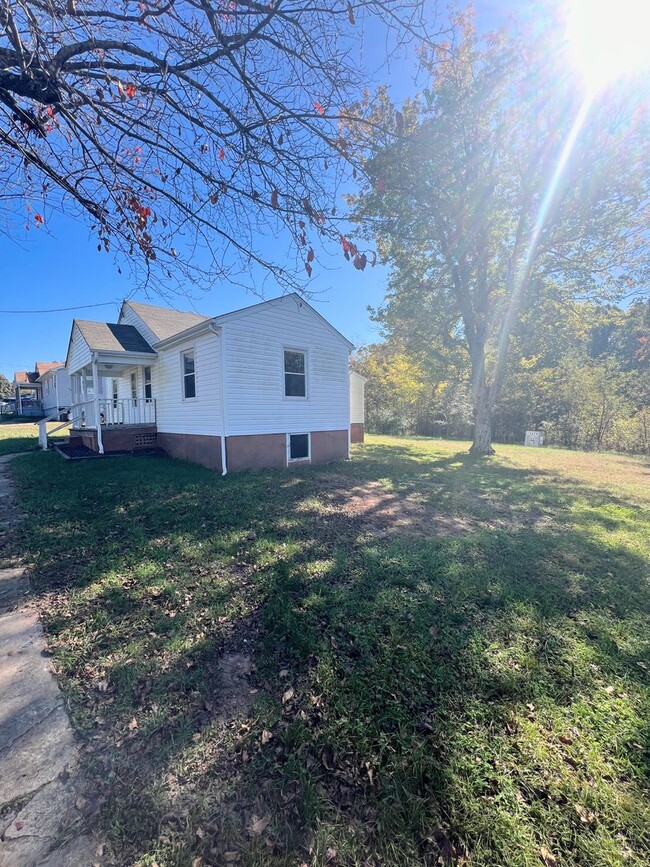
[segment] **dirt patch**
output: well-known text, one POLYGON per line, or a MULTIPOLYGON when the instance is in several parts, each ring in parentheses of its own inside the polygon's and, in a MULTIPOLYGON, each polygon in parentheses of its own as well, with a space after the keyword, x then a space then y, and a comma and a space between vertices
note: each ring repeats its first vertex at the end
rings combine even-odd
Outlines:
POLYGON ((253 670, 253 663, 248 655, 240 653, 227 653, 220 659, 217 683, 217 689, 214 697, 215 701, 215 710, 219 718, 225 722, 229 722, 239 717, 246 716, 249 712, 254 702, 257 691, 251 684, 250 677, 253 670))
POLYGON ((318 495, 324 513, 358 520, 361 530, 377 536, 399 535, 444 536, 463 534, 472 531, 473 525, 468 519, 454 515, 437 512, 413 495, 403 495, 388 491, 379 481, 363 482, 332 474, 323 478, 324 486, 318 495))

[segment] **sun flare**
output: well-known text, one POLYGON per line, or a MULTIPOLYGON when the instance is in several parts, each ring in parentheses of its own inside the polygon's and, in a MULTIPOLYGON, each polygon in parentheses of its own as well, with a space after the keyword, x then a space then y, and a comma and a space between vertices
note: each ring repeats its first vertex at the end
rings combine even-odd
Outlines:
POLYGON ((572 0, 568 0, 568 33, 574 61, 589 88, 596 89, 617 78, 650 68, 650 0, 572 0))

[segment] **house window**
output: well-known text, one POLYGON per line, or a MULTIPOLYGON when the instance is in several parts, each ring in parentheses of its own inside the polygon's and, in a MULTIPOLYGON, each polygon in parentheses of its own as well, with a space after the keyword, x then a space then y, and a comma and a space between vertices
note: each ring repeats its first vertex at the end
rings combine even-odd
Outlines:
POLYGON ((134 405, 137 405, 137 374, 133 371, 130 376, 131 393, 131 397, 133 401, 134 405))
POLYGON ((183 394, 185 399, 196 397, 196 384, 195 359, 194 350, 190 350, 182 353, 183 394))
POLYGON ((113 378, 111 387, 112 389, 112 393, 113 407, 117 408, 118 404, 119 394, 119 383, 117 378, 113 378))
POLYGON ((306 460, 310 459, 310 435, 307 433, 303 434, 293 434, 289 435, 289 461, 306 460))
POLYGON ((152 369, 149 365, 144 368, 144 396, 147 401, 150 401, 152 398, 152 369))
POLYGON ((307 392, 306 383, 306 352, 295 350, 284 350, 284 391, 285 397, 306 397, 307 392))

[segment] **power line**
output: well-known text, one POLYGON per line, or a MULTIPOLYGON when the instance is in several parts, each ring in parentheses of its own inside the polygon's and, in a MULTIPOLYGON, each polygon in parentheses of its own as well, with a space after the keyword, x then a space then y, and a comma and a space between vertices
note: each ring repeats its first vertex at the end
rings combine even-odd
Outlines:
POLYGON ((18 315, 23 314, 43 314, 74 311, 77 310, 94 308, 106 306, 112 306, 120 303, 116 301, 85 305, 79 305, 72 307, 60 308, 41 310, 0 310, 0 315, 5 315, 14 314, 18 315))

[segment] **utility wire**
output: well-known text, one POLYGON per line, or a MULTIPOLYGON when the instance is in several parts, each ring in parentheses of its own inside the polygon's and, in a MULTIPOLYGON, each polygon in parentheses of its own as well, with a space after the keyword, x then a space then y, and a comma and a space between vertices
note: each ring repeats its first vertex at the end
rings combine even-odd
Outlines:
POLYGON ((18 315, 23 314, 46 314, 51 313, 64 312, 108 306, 118 305, 121 302, 115 301, 86 305, 77 305, 73 307, 57 308, 37 310, 0 310, 0 315, 5 315, 14 314, 18 315))

